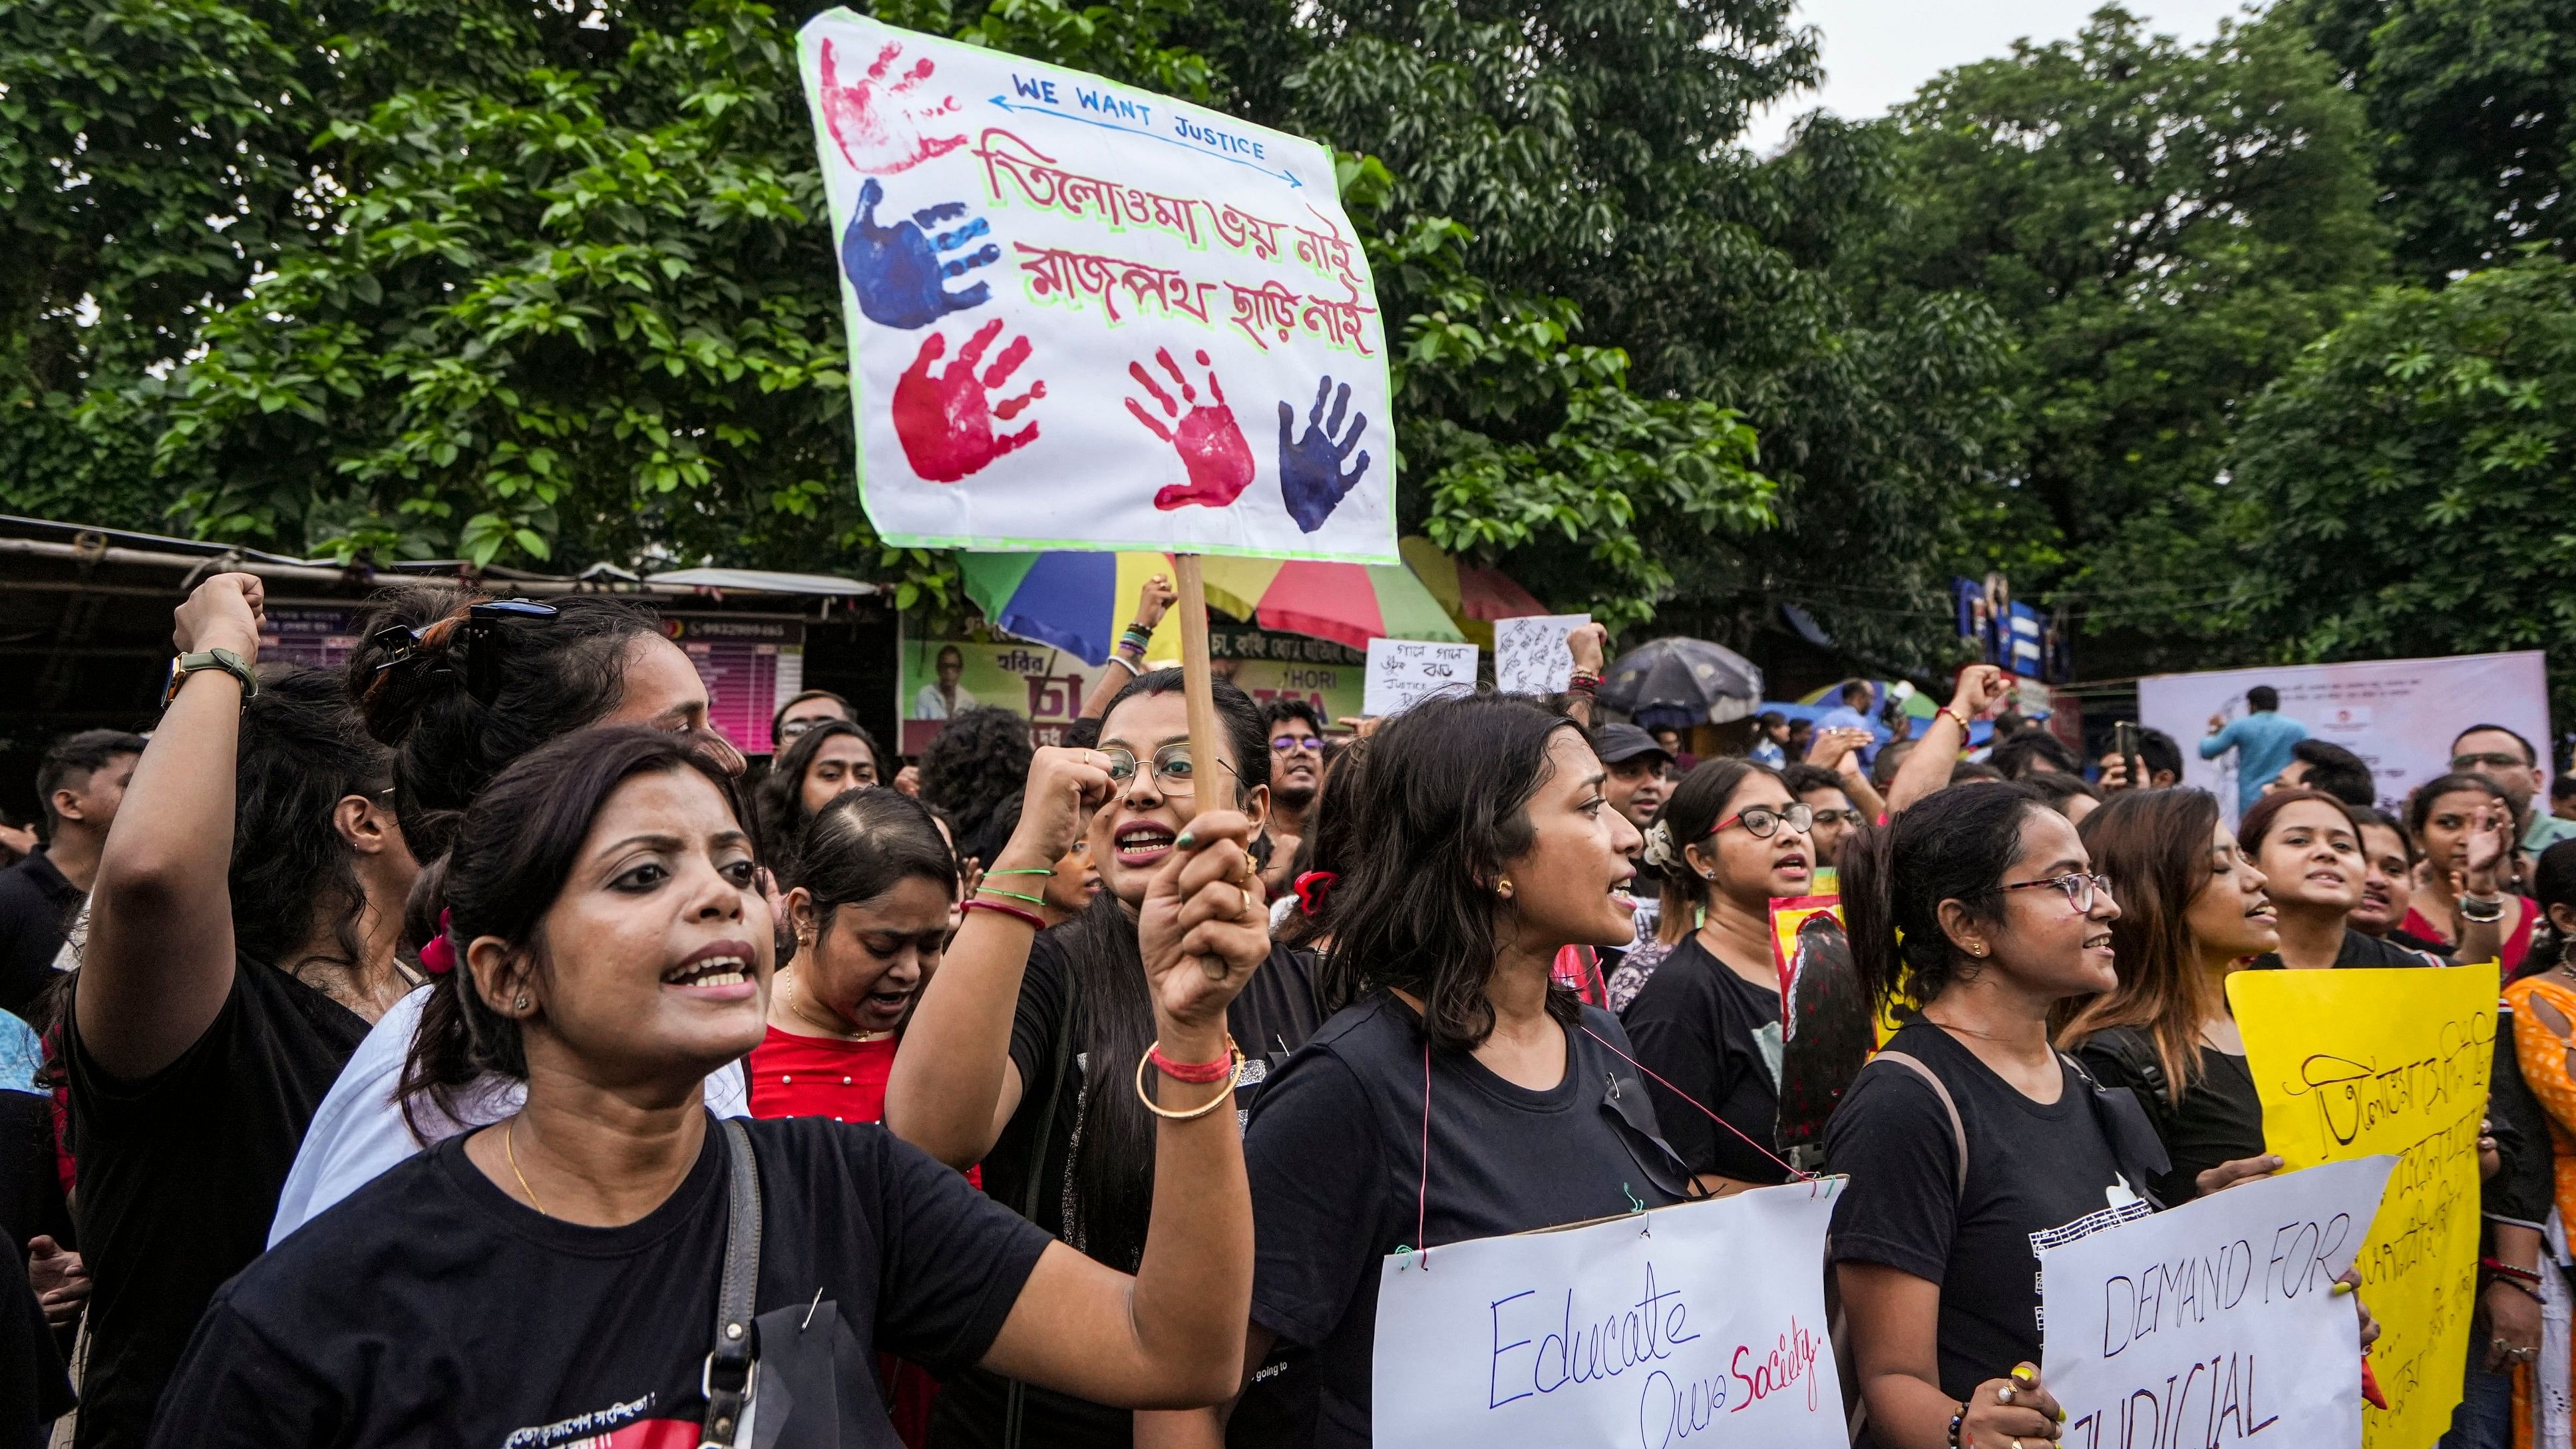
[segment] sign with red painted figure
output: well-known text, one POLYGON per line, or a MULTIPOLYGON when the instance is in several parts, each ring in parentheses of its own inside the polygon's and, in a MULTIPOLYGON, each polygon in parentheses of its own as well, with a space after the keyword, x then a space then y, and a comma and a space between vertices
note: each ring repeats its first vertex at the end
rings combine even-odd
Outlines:
POLYGON ((1395 563, 1387 340, 1366 258, 1340 202, 1332 154, 1319 144, 1098 77, 897 28, 836 8, 812 19, 800 34, 800 60, 823 169, 844 299, 862 503, 886 543, 994 550, 1147 549, 1395 563))

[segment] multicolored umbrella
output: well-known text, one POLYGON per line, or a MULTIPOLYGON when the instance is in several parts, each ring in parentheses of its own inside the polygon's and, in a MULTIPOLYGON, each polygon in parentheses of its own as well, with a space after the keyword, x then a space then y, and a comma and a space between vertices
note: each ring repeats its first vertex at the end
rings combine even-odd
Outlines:
MULTIPOLYGON (((1202 559, 1202 575, 1210 608, 1270 629, 1326 638, 1363 651, 1374 636, 1458 642, 1464 638, 1428 590, 1404 567, 1208 556, 1202 559)), ((960 556, 967 593, 996 628, 1063 649, 1095 665, 1105 663, 1147 577, 1175 569, 1168 554, 1053 551, 1041 553, 973 553, 960 556)), ((1148 658, 1169 659, 1180 654, 1177 618, 1168 615, 1148 649, 1148 658)))

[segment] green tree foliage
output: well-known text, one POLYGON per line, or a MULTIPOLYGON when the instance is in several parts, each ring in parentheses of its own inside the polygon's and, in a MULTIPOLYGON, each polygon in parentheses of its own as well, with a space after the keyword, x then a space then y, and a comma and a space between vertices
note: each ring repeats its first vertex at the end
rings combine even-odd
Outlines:
MULTIPOLYGON (((1937 597, 1957 542, 1955 493, 1975 484, 1988 411, 1977 406, 2000 354, 1990 315, 1967 298, 1916 295, 1864 309, 1835 285, 1830 270, 1847 247, 1868 237, 1891 180, 1883 147, 1869 134, 1831 122, 1810 126, 1790 156, 1764 164, 1731 144, 1754 109, 1815 81, 1815 36, 1788 23, 1789 0, 1545 0, 1460 6, 1452 0, 1321 0, 1286 17, 1256 9, 1209 43, 1212 52, 1268 56, 1276 81, 1245 95, 1252 113, 1384 159, 1397 182, 1385 216, 1397 236, 1434 217, 1462 225, 1465 263, 1504 315, 1469 315, 1446 295, 1399 294, 1437 327, 1489 338, 1533 331, 1560 316, 1566 336, 1620 348, 1632 390, 1666 409, 1736 408, 1762 438, 1761 469, 1780 484, 1776 533, 1708 532, 1686 499, 1657 500, 1626 523, 1641 553, 1673 575, 1658 622, 1739 637, 1780 595, 1806 599, 1849 647, 1921 668, 1943 648, 1937 597)), ((1445 509, 1451 480, 1490 470, 1481 440, 1550 438, 1561 413, 1479 388, 1449 396, 1407 389, 1439 421, 1408 434, 1406 461, 1435 482, 1420 498, 1445 509)), ((1579 604, 1600 559, 1565 544, 1511 556, 1543 596, 1579 604)), ((1666 425, 1708 437, 1689 412, 1665 412, 1666 425)), ((1457 509, 1470 544, 1477 510, 1457 509)))
POLYGON ((2062 589, 2090 602, 2088 669, 2124 673, 2136 665, 2186 663, 2225 628, 2246 587, 2225 547, 2240 512, 2225 474, 2238 411, 2385 273, 2358 107, 2296 29, 2270 22, 2226 28, 2207 46, 2184 47, 2113 6, 2097 12, 2076 38, 1944 73, 1891 118, 1906 204, 1878 247, 1860 260, 1851 285, 1866 292, 1977 296, 2001 315, 2013 338, 2008 486, 1962 500, 1991 562, 2011 568, 2025 595, 2062 589))
MULTIPOLYGON (((40 416, 30 466, 0 484, 10 505, 100 518, 93 482, 113 475, 130 494, 105 522, 141 522, 168 498, 200 533, 296 550, 513 561, 676 558, 814 568, 845 550, 903 578, 900 603, 954 583, 938 557, 879 555, 853 495, 837 281, 792 42, 801 15, 739 0, 642 0, 593 8, 464 0, 325 13, 272 0, 97 1, 15 9, 0 33, 0 160, 13 196, 7 225, 48 263, 10 281, 0 354, 14 403, 40 416)), ((1385 209, 1395 178, 1355 156, 1343 171, 1387 291, 1410 520, 1463 550, 1519 560, 1617 619, 1641 618, 1670 581, 1662 546, 1769 523, 1771 492, 1744 421, 1712 400, 1634 393, 1620 349, 1581 342, 1573 303, 1485 273, 1466 227, 1420 208, 1385 209)), ((1085 7, 1049 0, 889 0, 882 18, 1220 103, 1250 94, 1176 35, 1203 32, 1219 47, 1261 12, 1173 0, 1085 7)))
POLYGON ((2399 259, 2427 283, 2510 258, 2524 243, 2543 242, 2562 250, 2576 233, 2576 217, 2570 216, 2571 150, 2576 142, 2576 6, 2570 0, 2284 0, 2283 13, 2304 23, 2367 105, 2384 213, 2397 233, 2399 259))
POLYGON ((2390 287, 2307 355, 2248 411, 2236 474, 2266 520, 2240 567, 2265 583, 2252 619, 2264 657, 2325 660, 2548 648, 2553 709, 2564 718, 2576 705, 2576 528, 2567 511, 2576 480, 2576 267, 2537 257, 2471 275, 2442 290, 2390 287))

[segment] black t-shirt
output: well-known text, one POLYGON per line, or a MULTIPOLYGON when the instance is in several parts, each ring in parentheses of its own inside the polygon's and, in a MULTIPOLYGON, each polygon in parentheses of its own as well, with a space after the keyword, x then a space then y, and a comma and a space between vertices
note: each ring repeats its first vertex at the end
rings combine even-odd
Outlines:
MULTIPOLYGON (((1245 1144, 1255 1214, 1256 1264, 1252 1318, 1286 1342, 1311 1349, 1319 1396, 1316 1446, 1363 1446, 1370 1443, 1372 1353, 1381 1262, 1400 1245, 1437 1246, 1605 1217, 1681 1199, 1681 1164, 1655 1134, 1655 1118, 1636 1068, 1582 1031, 1568 1030, 1566 1071, 1557 1086, 1541 1092, 1515 1086, 1463 1053, 1431 1053, 1428 1172, 1423 1165, 1425 1053, 1418 1015, 1392 995, 1379 995, 1340 1012, 1267 1084, 1255 1104, 1245 1144)), ((1631 1049, 1614 1017, 1586 1006, 1582 1024, 1626 1053, 1631 1049)))
POLYGON ((1835 1207, 1828 1259, 1882 1264, 1940 1285, 1938 1356, 1942 1390, 1957 1399, 2021 1361, 2039 1362, 2042 1349, 2037 1251, 2152 1211, 2117 1169, 2114 1149, 2082 1076, 2063 1066, 2059 1099, 2038 1104, 2002 1079, 1940 1027, 1918 1020, 1899 1029, 1886 1048, 1913 1056, 1941 1078, 1959 1112, 1969 1156, 1965 1192, 1959 1189, 1955 1141, 1948 1115, 1929 1085, 1905 1067, 1877 1063, 1858 1076, 1828 1124, 1825 1147, 1828 1169, 1852 1179, 1835 1207))
POLYGON ((1707 950, 1696 934, 1674 947, 1621 1017, 1639 1062, 1701 1106, 1648 1078, 1648 1089, 1668 1141, 1692 1171, 1761 1184, 1786 1182, 1787 1171, 1763 1150, 1775 1146, 1779 1102, 1776 1077, 1782 1046, 1780 994, 1746 980, 1707 950), (1700 1106, 1714 1110, 1734 1131, 1713 1122, 1700 1106))
MULTIPOLYGON (((2389 969, 2426 967, 2437 964, 2415 950, 2347 927, 2332 969, 2389 969)), ((2249 962, 2246 969, 2287 969, 2278 952, 2260 954, 2249 962)))
MULTIPOLYGON (((642 1448, 697 1443, 699 1436, 655 1423, 702 1419, 701 1369, 711 1346, 727 1227, 725 1130, 710 1117, 700 1158, 670 1199, 631 1225, 599 1229, 550 1219, 517 1202, 473 1166, 458 1135, 395 1167, 282 1242, 217 1294, 170 1389, 154 1442, 170 1446, 438 1444, 547 1449, 577 1441, 642 1448)), ((808 1445, 839 1416, 834 1445, 896 1446, 873 1369, 877 1348, 950 1372, 985 1355, 1047 1243, 1046 1236, 880 1126, 803 1118, 749 1122, 761 1186, 762 1236, 755 1314, 765 1366, 820 1362, 836 1370, 768 1401, 769 1368, 739 1443, 808 1445)))
MULTIPOLYGON (((1042 931, 1032 946, 1014 1016, 1010 1055, 1024 1083, 1019 1105, 981 1165, 985 1191, 1016 1210, 1026 1201, 1032 1172, 1039 1174, 1034 1221, 1053 1235, 1064 1238, 1069 1164, 1083 1097, 1083 1022, 1067 1020, 1069 962, 1059 930, 1042 931), (1060 1094, 1044 1143, 1035 1140, 1051 1083, 1060 1094), (1064 1070, 1059 1077, 1053 1071, 1059 1034, 1068 1032, 1064 1070)), ((1228 1028, 1248 1058, 1237 1110, 1247 1111, 1271 1058, 1302 1046, 1319 1022, 1309 953, 1276 945, 1228 1009, 1228 1028)), ((1121 1449, 1132 1441, 1131 1414, 1031 1387, 1025 1391, 1023 1444, 1054 1449, 1121 1449)), ((961 1375, 946 1387, 934 1411, 932 1445, 987 1448, 1001 1444, 1008 1383, 980 1368, 961 1375)), ((1133 1271, 1133 1263, 1112 1263, 1122 1271, 1133 1271)))
POLYGON ((91 1337, 77 1441, 81 1449, 126 1449, 143 1444, 164 1385, 215 1289, 261 1253, 287 1173, 318 1104, 369 1029, 365 1020, 277 968, 245 958, 236 962, 233 988, 211 1025, 174 1063, 138 1083, 112 1078, 88 1055, 71 1008, 62 1013, 73 1152, 79 1164, 76 1216, 93 1289, 88 1312, 91 1337))
POLYGON ((2199 1048, 2198 1075, 2177 1105, 2168 1099, 2169 1084, 2148 1032, 2123 1026, 2097 1033, 2076 1051, 2077 1056, 2104 1086, 2130 1088, 2144 1107, 2171 1159, 2171 1170, 2150 1180, 2156 1198, 2169 1209, 2198 1197, 2197 1174, 2223 1163, 2259 1155, 2266 1151, 2261 1101, 2246 1057, 2203 1045, 2199 1048))
POLYGON ((42 850, 0 871, 0 1009, 25 1018, 55 977, 53 965, 85 894, 65 878, 42 850))

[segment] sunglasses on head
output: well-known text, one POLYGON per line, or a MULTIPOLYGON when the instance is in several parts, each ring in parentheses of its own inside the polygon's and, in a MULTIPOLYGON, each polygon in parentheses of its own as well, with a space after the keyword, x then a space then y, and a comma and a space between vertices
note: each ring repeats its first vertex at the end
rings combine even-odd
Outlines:
POLYGON ((535 621, 557 618, 559 611, 553 606, 524 599, 485 600, 471 605, 461 623, 443 619, 418 628, 396 625, 375 632, 370 641, 386 650, 386 658, 374 669, 377 683, 391 670, 417 666, 429 660, 418 648, 431 632, 445 626, 461 631, 463 637, 450 645, 449 654, 463 652, 466 690, 477 699, 488 704, 498 689, 497 663, 488 652, 475 648, 506 620, 535 621))

